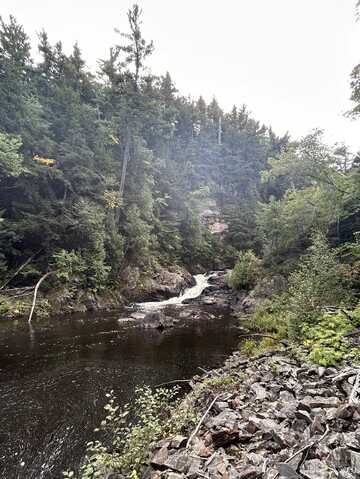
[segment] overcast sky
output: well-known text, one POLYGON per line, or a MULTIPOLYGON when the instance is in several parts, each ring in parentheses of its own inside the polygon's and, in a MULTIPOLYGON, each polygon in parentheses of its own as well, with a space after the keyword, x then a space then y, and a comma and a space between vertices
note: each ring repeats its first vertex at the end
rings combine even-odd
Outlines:
MULTIPOLYGON (((155 51, 149 63, 153 73, 160 74, 169 71, 180 93, 197 98, 201 93, 209 102, 214 94, 225 111, 236 105, 246 104, 257 120, 272 126, 279 135, 289 131, 294 139, 317 127, 324 129, 328 143, 345 142, 354 150, 360 149, 360 120, 354 122, 342 116, 351 107, 349 77, 352 68, 360 61, 360 23, 355 22, 355 0, 142 0, 138 2, 143 9, 143 29, 146 37, 155 42, 155 51)), ((22 24, 36 46, 36 33, 45 28, 53 42, 61 39, 66 51, 70 51, 71 45, 78 40, 89 66, 96 69, 96 59, 106 57, 109 46, 119 41, 113 27, 127 30, 126 12, 133 2, 125 0, 32 0, 1 0, 0 14, 5 17, 12 13, 22 24)))

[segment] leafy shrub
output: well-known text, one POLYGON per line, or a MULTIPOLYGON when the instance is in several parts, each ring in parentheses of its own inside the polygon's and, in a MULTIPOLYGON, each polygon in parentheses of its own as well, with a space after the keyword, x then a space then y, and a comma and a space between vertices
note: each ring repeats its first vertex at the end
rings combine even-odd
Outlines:
POLYGON ((300 335, 301 323, 306 322, 311 323, 319 314, 325 306, 335 306, 339 305, 341 301, 347 299, 348 295, 344 286, 339 264, 336 257, 336 251, 331 249, 324 235, 318 232, 313 236, 312 245, 309 249, 308 254, 301 259, 297 270, 290 275, 287 301, 289 310, 292 314, 291 318, 290 333, 294 338, 300 335))
POLYGON ((0 296, 0 316, 5 315, 8 313, 11 307, 11 304, 8 299, 4 296, 0 296))
POLYGON ((245 326, 249 331, 261 333, 268 333, 279 338, 284 338, 287 336, 288 324, 288 314, 281 302, 281 298, 275 298, 274 300, 266 299, 257 304, 253 313, 250 317, 242 318, 242 326, 245 326))
MULTIPOLYGON (((133 406, 126 405, 121 409, 116 404, 116 398, 112 392, 108 394, 109 402, 104 408, 107 413, 105 419, 101 422, 100 429, 113 437, 111 448, 106 447, 99 441, 92 441, 87 444, 86 460, 80 471, 80 479, 91 479, 97 477, 106 477, 106 474, 114 470, 121 471, 131 478, 136 478, 146 459, 152 444, 164 437, 187 432, 197 424, 199 417, 190 406, 185 407, 176 398, 179 389, 159 389, 152 391, 148 386, 136 389, 136 395, 133 406), (133 422, 129 424, 128 417, 133 417, 133 422)), ((63 476, 67 478, 74 477, 74 471, 66 471, 63 476)))
POLYGON ((228 278, 228 285, 232 288, 236 290, 245 289, 249 289, 255 286, 256 282, 260 276, 261 270, 261 261, 251 250, 247 250, 240 253, 234 268, 230 274, 228 278))
POLYGON ((351 352, 350 346, 345 340, 344 335, 352 330, 352 326, 348 317, 339 311, 336 315, 323 314, 316 325, 310 325, 305 323, 302 327, 302 332, 304 339, 304 345, 310 349, 309 355, 309 359, 314 362, 323 366, 334 365, 341 362, 347 354, 351 352))
POLYGON ((260 341, 256 341, 248 339, 243 342, 240 346, 240 352, 244 355, 250 357, 258 355, 271 350, 278 349, 281 345, 276 340, 269 338, 264 337, 260 341))
POLYGON ((79 278, 83 275, 86 268, 85 262, 79 253, 73 250, 69 251, 62 249, 57 252, 53 254, 53 267, 56 273, 57 278, 66 282, 70 281, 72 279, 77 276, 79 278))
POLYGON ((203 383, 203 387, 211 387, 216 389, 218 388, 222 388, 236 384, 238 382, 237 379, 229 374, 222 374, 224 375, 216 376, 206 379, 203 383))

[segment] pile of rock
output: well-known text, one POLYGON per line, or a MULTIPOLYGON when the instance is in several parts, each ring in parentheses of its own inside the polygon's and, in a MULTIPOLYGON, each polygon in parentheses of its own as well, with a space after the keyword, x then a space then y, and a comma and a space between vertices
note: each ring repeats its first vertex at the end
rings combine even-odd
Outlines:
POLYGON ((360 408, 358 401, 360 370, 352 367, 340 369, 303 365, 282 351, 248 360, 237 353, 230 357, 223 368, 211 372, 206 377, 214 380, 204 382, 196 405, 204 413, 200 426, 191 437, 176 437, 166 439, 156 445, 143 477, 154 479, 208 478, 225 479, 331 479, 335 478, 350 479, 360 478, 360 408), (229 376, 235 381, 229 385, 229 376))

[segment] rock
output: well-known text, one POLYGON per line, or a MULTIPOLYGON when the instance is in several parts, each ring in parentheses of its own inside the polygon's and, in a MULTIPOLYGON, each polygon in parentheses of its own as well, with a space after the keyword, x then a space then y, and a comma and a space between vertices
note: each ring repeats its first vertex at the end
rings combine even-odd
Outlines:
POLYGON ((281 402, 288 403, 292 403, 294 400, 295 399, 293 394, 286 390, 281 390, 279 394, 279 399, 281 402))
POLYGON ((323 426, 321 416, 315 416, 310 426, 310 430, 312 434, 323 434, 325 431, 325 427, 323 426))
POLYGON ((348 420, 352 418, 355 410, 355 408, 354 406, 349 404, 345 404, 345 405, 339 407, 336 412, 336 417, 339 419, 343 419, 348 420))
POLYGON ((157 329, 161 330, 165 329, 166 326, 169 326, 169 322, 165 316, 164 313, 160 312, 150 312, 145 315, 145 316, 143 320, 143 326, 146 328, 157 329))
POLYGON ((357 476, 360 475, 360 452, 350 451, 350 460, 352 472, 356 474, 357 476))
POLYGON ((136 320, 140 320, 139 321, 144 319, 145 317, 145 313, 137 312, 135 312, 131 314, 131 318, 136 320))
POLYGON ((193 445, 193 450, 196 455, 202 457, 206 458, 211 456, 212 452, 210 448, 206 446, 205 442, 201 439, 199 438, 195 438, 193 445))
POLYGON ((286 463, 281 463, 278 465, 279 479, 301 479, 301 476, 297 473, 295 469, 288 464, 286 463))
POLYGON ((216 412, 221 412, 225 410, 229 409, 229 405, 228 402, 218 401, 217 401, 214 406, 214 410, 218 411, 216 412))
POLYGON ((161 473, 157 471, 151 471, 149 477, 148 475, 149 479, 161 479, 161 473))
POLYGON ((187 454, 186 450, 181 450, 173 452, 170 456, 169 454, 163 465, 176 472, 187 473, 190 468, 193 459, 187 454))
POLYGON ((298 409, 298 402, 296 401, 295 401, 283 404, 283 407, 278 411, 274 411, 274 415, 279 419, 294 419, 297 411, 298 409))
POLYGON ((242 310, 246 313, 251 313, 254 309, 257 303, 256 299, 251 293, 243 299, 241 305, 242 310))
POLYGON ((237 429, 233 430, 224 429, 222 430, 213 432, 212 435, 212 441, 215 447, 216 448, 228 446, 230 444, 237 441, 239 437, 239 432, 237 429))
POLYGON ((264 462, 265 461, 264 457, 260 454, 252 453, 248 453, 247 456, 247 458, 252 465, 257 466, 261 466, 264 462))
POLYGON ((160 448, 152 458, 150 462, 152 466, 163 468, 168 458, 169 454, 168 449, 166 445, 165 445, 161 448, 160 448))
POLYGON ((254 392, 256 396, 256 400, 263 400, 267 398, 268 396, 268 394, 265 388, 263 387, 258 383, 253 383, 255 384, 252 384, 250 389, 254 392))
POLYGON ((161 478, 166 479, 170 473, 175 475, 169 479, 200 479, 204 477, 212 479, 249 479, 257 477, 272 479, 278 474, 278 479, 332 479, 336 477, 347 479, 360 478, 360 426, 357 422, 358 408, 344 402, 346 397, 341 385, 348 376, 341 382, 334 380, 341 372, 327 368, 322 370, 315 366, 301 365, 281 353, 271 356, 271 364, 266 355, 248 360, 238 353, 231 356, 222 368, 218 369, 211 377, 245 373, 245 379, 238 384, 235 390, 225 386, 217 391, 205 385, 198 400, 203 414, 212 396, 223 393, 208 413, 199 433, 189 449, 185 448, 187 437, 169 439, 159 444, 151 461, 151 469, 161 473, 161 478), (289 461, 292 454, 322 436, 321 442, 310 448, 306 456, 299 454, 289 461), (330 432, 322 437, 327 427, 330 432), (277 368, 274 374, 274 362, 277 368))
POLYGON ((165 476, 166 479, 183 479, 185 476, 182 474, 177 473, 173 472, 167 472, 165 476))
POLYGON ((246 468, 242 468, 237 471, 238 475, 237 476, 238 479, 254 479, 258 477, 260 472, 258 468, 252 467, 244 467, 246 468))
POLYGON ((165 269, 159 266, 152 279, 145 280, 144 285, 146 293, 142 299, 142 301, 167 299, 174 296, 178 296, 187 287, 195 285, 195 281, 192 275, 185 270, 175 266, 168 269, 165 269))
POLYGON ((312 459, 304 462, 300 468, 300 472, 308 479, 331 479, 332 472, 331 472, 324 462, 317 459, 312 459))
POLYGON ((350 466, 350 453, 348 449, 344 447, 339 447, 333 450, 332 450, 327 459, 327 461, 330 465, 338 470, 344 469, 350 466))
POLYGON ((118 318, 117 322, 120 324, 127 324, 135 321, 136 320, 132 317, 127 317, 123 318, 118 318))
POLYGON ((239 434, 238 439, 240 443, 245 443, 250 442, 253 437, 253 435, 251 434, 247 434, 243 432, 239 432, 239 434))
POLYGON ((212 418, 207 421, 207 427, 215 429, 215 428, 220 429, 226 429, 233 430, 236 428, 239 418, 238 414, 232 411, 224 411, 212 418))
POLYGON ((320 397, 322 396, 312 397, 306 396, 301 402, 302 405, 307 405, 310 409, 315 408, 331 408, 338 407, 340 403, 340 399, 336 397, 320 397))
POLYGON ((251 420, 247 423, 246 428, 246 429, 250 434, 254 434, 259 430, 260 426, 258 422, 259 421, 255 421, 251 420))
POLYGON ((312 419, 308 411, 302 409, 298 409, 295 414, 296 417, 301 420, 304 420, 308 423, 306 424, 310 424, 312 423, 312 419))
POLYGON ((161 479, 162 476, 160 472, 156 471, 152 471, 150 474, 149 478, 152 479, 161 479))
POLYGON ((338 433, 330 433, 327 437, 326 441, 328 446, 331 448, 334 448, 339 447, 342 441, 342 434, 338 433))
POLYGON ((172 438, 169 445, 171 449, 179 449, 185 446, 187 442, 187 437, 183 436, 176 436, 172 438))
POLYGON ((222 456, 218 455, 213 458, 210 463, 207 467, 208 476, 213 479, 221 479, 225 477, 226 479, 227 472, 227 468, 229 464, 226 458, 222 456))

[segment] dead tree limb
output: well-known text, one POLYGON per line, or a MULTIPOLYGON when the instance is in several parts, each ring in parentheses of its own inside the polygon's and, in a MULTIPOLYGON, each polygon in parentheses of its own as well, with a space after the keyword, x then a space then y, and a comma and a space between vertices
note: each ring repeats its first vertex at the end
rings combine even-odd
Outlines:
POLYGON ((349 398, 349 402, 351 405, 355 405, 359 404, 359 399, 360 379, 360 372, 358 372, 355 380, 354 385, 349 398))
MULTIPOLYGON (((329 431, 329 427, 327 426, 325 431, 323 435, 318 439, 313 441, 309 444, 303 447, 297 451, 285 461, 286 465, 288 463, 297 456, 302 453, 306 453, 312 448, 318 444, 328 435, 329 431)), ((273 478, 273 479, 277 479, 279 477, 280 473, 281 472, 277 472, 273 478)), ((298 467, 298 469, 303 462, 304 461, 301 461, 298 467)))
POLYGON ((39 250, 27 259, 15 272, 5 283, 0 286, 0 290, 4 289, 17 275, 19 273, 20 273, 23 268, 28 265, 37 254, 40 253, 41 250, 39 250))
POLYGON ((165 386, 173 384, 184 383, 188 383, 189 387, 190 385, 189 383, 193 380, 189 379, 178 379, 180 380, 175 380, 168 382, 162 383, 155 386, 156 388, 159 387, 165 386))
POLYGON ((193 439, 196 435, 200 428, 206 417, 209 413, 215 403, 220 397, 222 395, 217 395, 213 400, 200 420, 195 429, 189 438, 186 445, 186 448, 188 448, 191 443, 193 439))
POLYGON ((36 303, 36 301, 38 290, 42 282, 48 277, 52 274, 54 274, 53 270, 52 272, 48 272, 42 276, 38 282, 35 287, 32 305, 28 321, 30 323, 32 318, 36 303))

